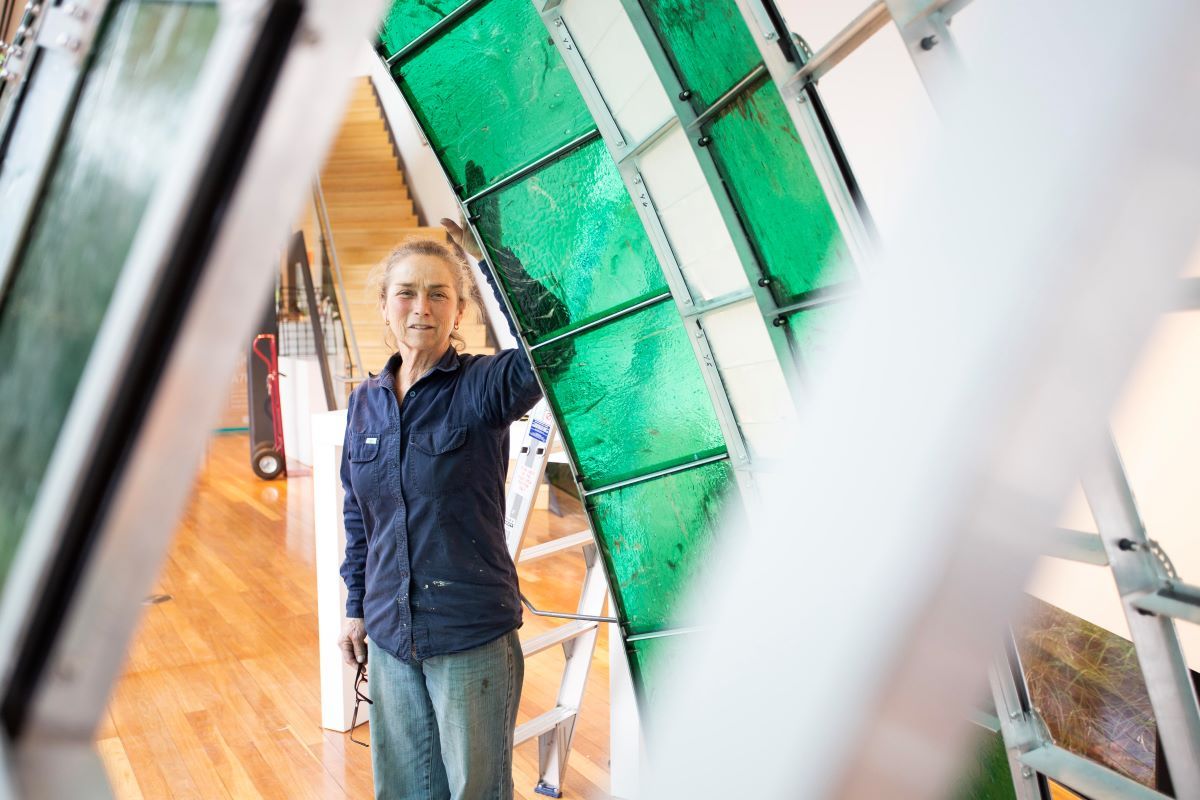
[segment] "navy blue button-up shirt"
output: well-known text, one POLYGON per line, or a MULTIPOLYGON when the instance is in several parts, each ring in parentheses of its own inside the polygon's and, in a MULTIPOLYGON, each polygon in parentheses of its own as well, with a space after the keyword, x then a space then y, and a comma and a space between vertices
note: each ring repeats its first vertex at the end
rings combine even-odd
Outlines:
POLYGON ((383 372, 358 386, 350 397, 341 471, 345 495, 346 558, 340 570, 348 588, 347 617, 364 617, 366 630, 373 643, 402 660, 417 660, 478 647, 522 625, 516 570, 507 550, 504 533, 505 485, 509 454, 509 427, 535 404, 541 393, 527 357, 517 349, 491 356, 463 355, 450 348, 433 369, 416 382, 400 405, 393 384, 401 355, 394 353, 383 372))

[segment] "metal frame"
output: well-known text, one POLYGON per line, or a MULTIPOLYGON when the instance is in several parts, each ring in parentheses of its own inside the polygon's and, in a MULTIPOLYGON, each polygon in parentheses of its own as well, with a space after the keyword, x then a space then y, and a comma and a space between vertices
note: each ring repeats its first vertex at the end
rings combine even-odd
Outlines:
POLYGON ((776 31, 773 24, 766 29, 760 20, 782 19, 772 0, 735 0, 752 34, 757 27, 762 34, 752 37, 786 107, 825 194, 854 263, 860 272, 873 255, 874 249, 870 229, 846 182, 824 127, 813 106, 816 90, 811 86, 794 80, 804 66, 787 30, 776 31))
MULTIPOLYGON (((868 292, 845 333, 842 360, 810 410, 807 451, 797 454, 794 480, 807 487, 808 518, 824 535, 800 545, 752 530, 744 552, 728 552, 725 588, 707 607, 722 631, 692 652, 697 674, 684 676, 662 713, 675 715, 672 732, 659 741, 663 777, 647 786, 648 793, 691 798, 732 796, 744 783, 743 763, 766 764, 755 776, 759 793, 781 794, 803 785, 815 796, 934 796, 946 788, 954 766, 946 756, 957 732, 952 723, 976 692, 968 666, 985 663, 986 634, 1008 616, 1045 530, 1049 529, 1156 317, 1173 303, 1178 271, 1192 249, 1200 206, 1186 188, 1200 167, 1193 149, 1196 121, 1177 111, 1195 100, 1186 79, 1198 62, 1185 34, 1198 20, 1197 7, 1179 1, 1152 19, 1126 10, 1103 16, 1070 43, 1067 80, 1042 83, 1029 63, 988 70, 954 121, 958 135, 929 167, 907 237, 888 253, 887 297, 868 292), (794 615, 826 635, 827 658, 794 663, 785 657, 741 663, 747 672, 732 690, 696 705, 694 693, 722 678, 721 654, 750 647, 794 615), (1002 207, 1019 201, 1033 176, 1087 228, 1026 223, 1002 207), (954 268, 975 252, 1016 272, 988 280, 985 300, 954 268), (855 579, 829 569, 844 550, 843 535, 852 535, 878 568, 855 579), (837 596, 842 619, 886 617, 871 634, 823 618, 805 605, 811 596, 837 596), (991 408, 924 410, 920 392, 980 400, 982 386, 1004 386, 1004 397, 986 397, 991 408), (1151 43, 1153 57, 1097 67, 1112 35, 1151 43), (907 327, 897 303, 910 302, 928 327, 954 323, 957 341, 931 341, 907 327), (1020 157, 990 162, 973 149, 991 133, 1000 142, 1017 132, 1020 157), (785 590, 749 599, 738 595, 739 581, 756 580, 763 588, 790 580, 805 580, 804 596, 785 590), (823 691, 782 700, 763 688, 781 680, 810 681, 823 691), (843 721, 834 737, 785 723, 797 713, 843 721), (955 209, 955 191, 985 185, 992 191, 987 209, 955 209), (1108 97, 1139 95, 1116 129, 1098 130, 1110 116, 1108 97), (985 255, 970 243, 990 227, 1017 238, 985 255), (1045 113, 1031 119, 1000 118, 1018 93, 1045 113), (1067 121, 1099 133, 1081 146, 1061 134, 1067 121), (1121 265, 1117 249, 1151 248, 1134 271, 1121 265), (971 304, 943 318, 929 292, 971 304), (879 493, 882 509, 848 509, 844 500, 879 493), (875 466, 850 480, 830 470, 871 459, 875 466), (914 452, 941 477, 905 474, 914 452), (870 403, 862 393, 883 386, 897 390, 888 404, 870 403), (1135 211, 1113 198, 1124 191, 1151 198, 1135 211), (766 562, 751 555, 755 541, 783 549, 766 562), (1004 319, 1018 307, 1026 324, 1016 333, 1004 319), (687 763, 735 764, 692 775, 687 763), (1090 164, 1121 162, 1111 175, 1097 175, 1090 164), (746 621, 752 607, 774 607, 772 615, 746 621), (902 351, 919 341, 929 349, 920 358, 902 351), (870 653, 870 671, 850 664, 870 653), (777 703, 764 718, 762 702, 777 703), (904 269, 908 286, 892 277, 904 269), (954 476, 953 491, 938 481, 954 476), (1159 165, 1153 179, 1141 171, 1159 165)), ((1082 775, 1092 796, 1160 797, 1051 746, 1030 748, 1023 765, 1073 784, 1082 775)), ((1024 23, 1013 15, 993 35, 1015 36, 1024 23)), ((787 503, 779 504, 777 522, 786 524, 787 503)), ((1038 45, 1061 44, 1042 32, 1038 45)), ((1179 786, 1180 798, 1197 791, 1179 786)))
MULTIPOLYGON (((80 40, 74 50, 60 46, 48 47, 41 41, 40 30, 33 32, 37 37, 23 57, 27 66, 18 85, 6 111, 5 126, 0 132, 0 197, 5 198, 5 213, 0 216, 0 309, 4 304, 15 261, 29 231, 37 199, 44 190, 51 165, 60 147, 80 90, 95 31, 94 25, 87 41, 80 40)), ((103 18, 110 0, 79 0, 75 3, 76 13, 94 21, 103 18)), ((43 12, 38 19, 39 24, 44 24, 47 14, 43 12)))
POLYGON ((1104 448, 1083 478, 1084 492, 1097 524, 1121 598, 1134 647, 1146 685, 1177 797, 1200 797, 1200 707, 1171 616, 1149 613, 1137 603, 1142 597, 1155 595, 1168 586, 1170 580, 1147 537, 1114 442, 1107 436, 1104 448))
MULTIPOLYGON (((265 2, 220 5, 221 21, 189 112, 199 123, 187 130, 173 169, 158 186, 119 282, 82 380, 90 389, 75 398, 4 592, 0 621, 8 734, 15 735, 9 767, 22 789, 36 796, 91 796, 104 778, 90 742, 142 610, 141 598, 155 578, 203 450, 204 430, 178 421, 213 417, 221 400, 223 380, 235 363, 240 341, 272 277, 279 242, 269 231, 286 231, 293 209, 277 197, 303 198, 308 165, 315 168, 334 131, 336 113, 348 96, 349 84, 327 66, 349 60, 382 3, 362 3, 349 10, 337 0, 311 0, 302 6, 265 2), (178 318, 161 318, 168 307, 151 302, 163 288, 192 274, 178 318), (49 628, 31 629, 31 617, 58 601, 63 607, 52 641, 43 642, 49 628), (144 368, 160 345, 165 358, 148 385, 131 385, 130 367, 144 368), (197 196, 222 197, 224 211, 218 220, 194 206, 197 196), (148 322, 174 332, 169 344, 145 342, 143 326, 148 322), (178 237, 211 232, 208 249, 180 248, 178 237), (93 460, 116 452, 121 454, 108 478, 98 476, 93 460), (113 413, 127 413, 131 403, 143 411, 115 429, 106 424, 113 413), (68 530, 86 536, 86 549, 66 556, 68 530), (65 557, 79 559, 77 576, 56 574, 65 557), (327 99, 324 116, 313 113, 313 97, 327 99), (19 662, 35 645, 40 651, 16 671, 19 662), (212 159, 217 152, 228 156, 215 173, 212 159), (16 689, 11 681, 19 674, 32 683, 16 689), (12 705, 15 691, 24 691, 19 709, 12 705)), ((13 122, 22 128, 44 120, 25 117, 27 107, 13 122)), ((40 90, 32 83, 27 102, 40 90)))
MULTIPOLYGON (((752 295, 767 323, 767 328, 777 359, 790 383, 798 382, 800 375, 791 346, 783 332, 769 322, 780 312, 769 288, 769 278, 758 258, 729 195, 711 152, 699 144, 699 137, 689 134, 688 139, 717 205, 751 288, 752 295)), ((630 150, 630 154, 617 161, 622 170, 630 160, 635 164, 648 147, 679 124, 688 131, 699 116, 681 95, 685 89, 676 73, 643 8, 637 0, 619 0, 670 100, 675 118, 630 150)))
MULTIPOLYGON (((753 506, 756 497, 750 470, 749 453, 701 322, 688 316, 694 302, 655 207, 635 163, 621 160, 622 151, 627 149, 626 141, 567 26, 560 12, 560 2, 547 9, 544 0, 531 0, 574 80, 590 113, 595 120, 649 239, 687 332, 727 447, 743 504, 748 508, 753 506)), ((587 495, 668 473, 674 470, 665 470, 642 478, 587 491, 587 495)), ((689 462, 686 466, 696 466, 701 462, 689 462)))
MULTIPOLYGON (((1031 706, 1024 673, 1011 631, 1005 637, 1004 651, 997 656, 989 670, 989 681, 999 717, 1002 735, 1008 752, 1017 800, 1048 800, 1051 796, 1047 779, 1051 779, 1069 789, 1096 800, 1170 800, 1168 796, 1149 788, 1108 768, 1056 745, 1036 709, 1031 706)), ((1178 792, 1177 797, 1191 797, 1178 792)))

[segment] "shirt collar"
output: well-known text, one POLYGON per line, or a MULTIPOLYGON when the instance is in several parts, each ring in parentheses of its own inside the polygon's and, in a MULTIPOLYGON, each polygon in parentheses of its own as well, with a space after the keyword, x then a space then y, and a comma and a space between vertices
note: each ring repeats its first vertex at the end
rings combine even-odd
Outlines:
MULTIPOLYGON (((401 354, 397 351, 390 357, 383 371, 374 378, 380 387, 390 391, 394 390, 395 376, 402 362, 401 354)), ((452 344, 429 371, 453 372, 459 368, 459 354, 452 344)))

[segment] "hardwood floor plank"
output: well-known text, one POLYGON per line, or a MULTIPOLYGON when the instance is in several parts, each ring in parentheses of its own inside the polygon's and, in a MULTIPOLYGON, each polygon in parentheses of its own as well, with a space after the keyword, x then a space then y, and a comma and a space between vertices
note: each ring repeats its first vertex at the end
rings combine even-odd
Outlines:
MULTIPOLYGON (((202 475, 155 589, 173 599, 147 608, 123 674, 97 733, 97 742, 117 798, 364 798, 373 793, 369 750, 320 727, 319 669, 310 476, 264 483, 250 472, 245 435, 224 435, 213 438, 202 475)), ((607 635, 601 630, 565 779, 565 797, 587 800, 608 798, 607 635)), ((584 570, 576 551, 521 566, 522 585, 546 608, 574 608, 584 570)), ((529 658, 519 719, 526 720, 555 703, 562 661, 561 647, 529 658)), ((517 797, 537 800, 537 745, 531 741, 513 753, 517 797)), ((579 513, 561 519, 539 510, 531 522, 530 543, 579 530, 584 524, 579 513)), ((528 616, 520 635, 528 637, 561 623, 528 616)), ((368 725, 355 735, 369 736, 368 725)))

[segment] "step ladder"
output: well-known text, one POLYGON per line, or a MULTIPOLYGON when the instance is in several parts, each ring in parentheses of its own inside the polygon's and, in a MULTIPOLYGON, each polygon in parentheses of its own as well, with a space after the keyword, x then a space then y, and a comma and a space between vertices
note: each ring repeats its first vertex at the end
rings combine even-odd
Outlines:
POLYGON ((591 530, 584 530, 526 548, 523 544, 533 506, 550 458, 557 427, 547 402, 543 398, 529 414, 507 498, 505 532, 509 553, 518 565, 579 548, 587 565, 575 613, 541 611, 521 596, 527 608, 536 615, 569 620, 557 627, 522 641, 523 656, 528 658, 561 645, 566 658, 555 707, 515 728, 514 748, 536 737, 538 741, 539 779, 534 792, 551 797, 560 797, 574 731, 593 656, 600 623, 617 621, 602 615, 607 595, 607 585, 591 530))

